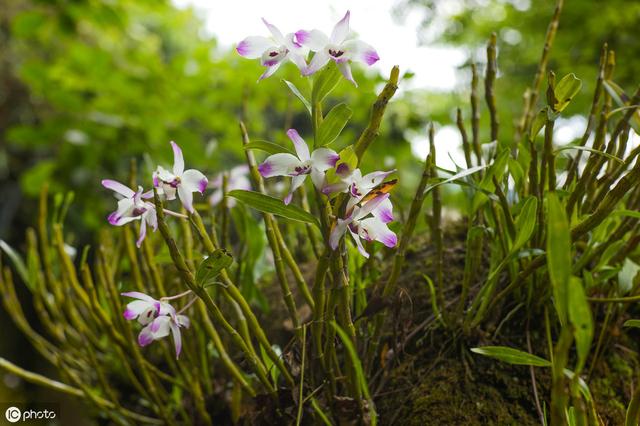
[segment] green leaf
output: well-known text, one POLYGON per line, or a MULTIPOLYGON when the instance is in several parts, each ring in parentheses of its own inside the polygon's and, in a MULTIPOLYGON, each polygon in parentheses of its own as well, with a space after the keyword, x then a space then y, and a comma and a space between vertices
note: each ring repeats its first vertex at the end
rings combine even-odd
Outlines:
POLYGON ((282 79, 282 80, 296 97, 301 101, 307 110, 310 115, 312 112, 311 104, 309 102, 302 94, 294 84, 288 80, 282 79))
POLYGON ((625 327, 627 327, 640 328, 640 320, 636 319, 630 319, 632 320, 628 320, 622 325, 625 327))
POLYGON ((595 154, 600 155, 615 161, 622 164, 625 162, 616 156, 596 149, 588 147, 576 145, 568 145, 557 149, 555 153, 561 152, 562 151, 575 149, 576 150, 588 151, 595 154))
POLYGON ((231 190, 228 195, 261 212, 268 213, 296 221, 313 224, 320 227, 317 218, 296 205, 285 205, 283 201, 274 197, 253 191, 241 190, 231 190))
POLYGON ((555 193, 551 192, 547 194, 548 213, 547 236, 547 259, 549 274, 552 286, 552 291, 557 312, 561 322, 565 324, 567 320, 568 290, 572 263, 570 230, 568 221, 563 207, 555 193))
POLYGON ((633 287, 635 278, 640 270, 640 266, 628 258, 626 258, 623 265, 621 269, 618 273, 618 290, 620 294, 625 294, 629 292, 633 287))
POLYGON ((555 112, 560 112, 564 110, 575 96, 580 90, 582 86, 582 82, 572 72, 562 78, 559 83, 555 86, 554 92, 556 100, 556 103, 553 108, 555 112))
POLYGON ((312 96, 312 104, 320 103, 325 99, 327 95, 331 93, 340 81, 342 76, 336 64, 332 60, 330 63, 317 73, 313 83, 312 96))
POLYGON ((12 262, 18 274, 24 283, 31 289, 32 287, 31 283, 29 279, 29 274, 25 262, 17 252, 3 240, 0 240, 0 249, 5 252, 8 257, 12 262))
POLYGON ((263 140, 254 140, 243 146, 245 150, 251 149, 254 150, 260 150, 271 154, 286 153, 290 154, 295 155, 292 151, 285 147, 275 143, 269 141, 263 140))
POLYGON ((196 271, 196 282, 199 286, 204 287, 213 284, 215 280, 222 270, 229 267, 233 262, 233 258, 225 249, 217 249, 201 262, 196 271))
POLYGON ((526 200, 519 215, 518 216, 515 223, 516 227, 516 236, 515 241, 511 250, 514 251, 518 251, 522 246, 528 242, 536 227, 537 209, 538 202, 536 196, 529 196, 526 200))
POLYGON ((369 411, 372 425, 377 425, 377 415, 371 397, 366 378, 360 359, 354 346, 346 332, 334 321, 330 323, 336 331, 346 349, 350 359, 363 394, 369 403, 369 411))
POLYGON ((545 125, 547 120, 547 106, 538 112, 534 118, 531 127, 530 136, 530 140, 534 140, 540 131, 545 125))
POLYGON ((581 371, 585 363, 590 350, 593 334, 593 324, 590 307, 581 281, 578 277, 571 277, 569 283, 568 312, 569 318, 574 327, 574 335, 576 342, 576 349, 578 357, 578 362, 576 367, 576 371, 581 371))
POLYGON ((473 348, 470 350, 475 353, 491 357, 511 364, 520 365, 524 365, 544 367, 551 367, 551 362, 545 359, 532 354, 509 347, 499 346, 485 346, 473 348))
POLYGON ((345 103, 341 103, 332 108, 331 110, 324 119, 319 128, 317 146, 325 146, 331 144, 340 134, 346 125, 352 115, 352 111, 345 103))
MULTIPOLYGON (((624 90, 612 80, 603 80, 603 85, 611 97, 618 106, 619 107, 624 107, 629 106, 630 97, 624 92, 624 90)), ((632 127, 636 133, 640 133, 640 114, 637 110, 633 115, 630 123, 632 127)))
POLYGON ((478 172, 489 167, 486 165, 482 165, 480 166, 476 166, 462 171, 449 178, 429 186, 424 190, 424 194, 428 193, 436 187, 442 185, 454 182, 468 176, 478 172))

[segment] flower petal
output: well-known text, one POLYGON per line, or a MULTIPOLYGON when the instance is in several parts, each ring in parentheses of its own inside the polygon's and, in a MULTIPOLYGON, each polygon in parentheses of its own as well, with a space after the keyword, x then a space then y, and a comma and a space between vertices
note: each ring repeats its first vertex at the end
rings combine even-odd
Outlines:
POLYGON ((340 219, 338 219, 336 225, 332 228, 329 241, 330 246, 334 251, 338 246, 339 242, 341 238, 345 233, 347 229, 347 225, 351 222, 340 219))
POLYGON ((179 185, 177 190, 181 203, 188 212, 192 213, 194 212, 193 203, 193 192, 181 185, 179 185))
POLYGON ((356 244, 357 248, 361 255, 362 255, 366 258, 369 258, 370 255, 368 253, 364 248, 364 247, 360 238, 358 234, 349 229, 349 231, 353 239, 356 244))
POLYGON ((141 220, 139 235, 139 237, 136 242, 136 246, 139 248, 141 247, 142 243, 146 236, 146 227, 147 223, 146 220, 141 220))
POLYGON ((288 176, 296 167, 301 165, 300 160, 292 154, 286 153, 278 153, 267 157, 265 161, 259 165, 258 169, 261 175, 266 178, 276 176, 288 176))
POLYGON ((152 307, 154 305, 142 300, 137 300, 127 304, 124 312, 123 313, 124 318, 128 320, 132 320, 136 318, 150 306, 152 307))
POLYGON ((182 327, 189 328, 190 326, 190 321, 188 317, 184 315, 177 315, 176 317, 176 321, 178 325, 182 327))
POLYGON ((259 81, 260 81, 269 77, 275 73, 282 63, 283 62, 279 61, 270 66, 267 67, 263 74, 259 77, 259 81))
POLYGON ((292 178, 290 190, 288 195, 287 195, 284 200, 285 206, 289 204, 295 191, 303 184, 306 178, 306 174, 301 174, 303 175, 293 176, 292 178))
POLYGON ((335 25, 330 38, 330 41, 335 44, 341 44, 345 40, 349 33, 349 27, 350 11, 347 11, 343 18, 335 25))
POLYGON ((389 194, 381 194, 370 200, 365 203, 362 207, 354 209, 354 211, 352 214, 353 220, 359 220, 365 217, 369 214, 375 209, 385 200, 389 198, 389 194))
POLYGON ((372 212, 373 216, 380 220, 384 223, 388 223, 393 221, 394 219, 393 211, 393 207, 391 202, 389 198, 387 198, 378 205, 372 212))
POLYGON ((364 63, 370 66, 377 62, 380 59, 378 54, 374 48, 369 44, 359 40, 349 40, 341 45, 346 54, 351 60, 364 63))
POLYGON ((135 291, 130 291, 132 292, 124 292, 120 294, 123 296, 130 297, 141 300, 145 301, 152 304, 157 302, 157 300, 150 296, 144 293, 135 291))
POLYGON ((345 78, 347 80, 351 82, 355 87, 359 87, 358 86, 352 75, 351 68, 348 61, 344 61, 344 62, 337 63, 337 65, 339 69, 345 78))
POLYGON ((135 191, 134 191, 125 185, 117 181, 108 179, 101 180, 101 182, 104 187, 113 191, 128 198, 132 198, 135 194, 135 191))
POLYGON ((277 43, 281 45, 285 45, 286 41, 282 33, 275 25, 271 24, 268 22, 263 18, 262 19, 263 23, 265 24, 270 32, 277 43))
POLYGON ((177 176, 181 176, 184 170, 184 160, 181 148, 174 142, 172 140, 170 143, 173 149, 174 157, 173 174, 177 176))
POLYGON ((330 42, 328 36, 321 31, 315 29, 311 31, 300 30, 294 34, 298 43, 303 45, 307 47, 312 51, 317 52, 323 50, 325 46, 330 42))
POLYGON ((142 325, 146 325, 153 321, 156 316, 158 312, 157 307, 154 305, 147 305, 147 307, 138 317, 138 322, 142 325))
POLYGON ((320 190, 324 190, 325 176, 324 172, 316 168, 312 168, 311 171, 311 178, 314 185, 316 189, 320 190))
POLYGON ((154 341, 154 334, 151 330, 151 324, 148 324, 147 326, 142 329, 138 336, 138 344, 142 347, 144 347, 148 345, 154 341))
POLYGON ((261 57, 264 51, 273 45, 272 41, 265 37, 259 36, 250 36, 241 41, 236 47, 236 51, 242 56, 249 59, 256 59, 261 57))
POLYGON ((379 219, 375 217, 365 219, 360 222, 360 226, 365 229, 368 235, 373 239, 378 241, 382 243, 386 246, 390 248, 397 246, 397 237, 395 233, 389 229, 386 223, 384 223, 379 219))
POLYGON ((158 316, 150 325, 150 329, 153 334, 154 341, 155 340, 168 336, 170 332, 171 317, 166 315, 158 316))
POLYGON ((317 148, 311 155, 311 163, 313 167, 323 172, 335 166, 340 157, 336 152, 330 149, 326 148, 317 148))
POLYGON ((183 172, 181 179, 181 185, 179 186, 184 186, 188 190, 192 192, 198 192, 202 194, 206 189, 208 182, 208 180, 204 174, 197 170, 193 169, 190 169, 183 172))
POLYGON ((310 158, 309 150, 307 144, 304 140, 295 129, 289 129, 286 133, 289 138, 293 142, 295 150, 299 159, 303 162, 309 160, 310 158))
POLYGON ((340 193, 345 192, 348 186, 348 184, 344 182, 339 182, 332 184, 323 186, 321 192, 326 195, 328 195, 334 193, 340 193))
POLYGON ((312 59, 307 68, 302 71, 302 75, 308 76, 316 72, 326 65, 330 58, 328 54, 323 50, 316 52, 312 59))
POLYGON ((182 345, 181 332, 179 326, 172 321, 169 324, 173 338, 174 343, 176 352, 176 359, 178 359, 181 351, 182 345))
POLYGON ((300 54, 292 52, 290 52, 287 56, 287 57, 291 62, 295 64, 298 69, 302 72, 307 66, 307 64, 304 56, 300 54))

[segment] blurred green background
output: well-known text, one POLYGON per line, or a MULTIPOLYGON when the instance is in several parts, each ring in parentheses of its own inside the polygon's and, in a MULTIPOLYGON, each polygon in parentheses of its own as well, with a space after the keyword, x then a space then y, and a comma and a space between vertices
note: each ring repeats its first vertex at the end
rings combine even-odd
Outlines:
MULTIPOLYGON (((214 34, 204 31, 204 19, 191 8, 178 7, 166 0, 0 0, 0 238, 21 250, 25 228, 33 223, 37 213, 37 195, 46 183, 52 192, 74 191, 75 199, 67 223, 78 247, 94 242, 94 231, 105 224, 105 216, 114 208, 113 199, 98 183, 105 177, 126 180, 132 160, 137 164, 142 184, 149 186, 151 172, 158 162, 171 163, 170 139, 181 144, 189 165, 212 174, 242 162, 238 121, 244 119, 253 138, 288 144, 284 131, 295 126, 303 136, 309 133, 309 120, 303 108, 280 80, 286 78, 308 93, 309 84, 290 63, 272 78, 256 84, 262 69, 257 62, 239 57, 230 47, 220 48, 214 34)), ((378 22, 382 32, 385 25, 408 25, 417 21, 416 41, 464 54, 454 89, 422 88, 402 90, 413 79, 411 63, 401 64, 401 90, 389 106, 381 134, 365 158, 364 170, 398 167, 402 186, 394 195, 400 210, 412 196, 411 190, 417 181, 421 161, 414 154, 430 120, 441 129, 455 124, 455 107, 461 106, 468 121, 469 63, 477 61, 483 73, 484 47, 491 32, 497 32, 499 46, 497 92, 502 138, 509 139, 521 111, 523 91, 533 77, 555 0, 405 0, 388 2, 388 22, 378 22)), ((548 66, 560 76, 572 71, 584 81, 583 90, 565 113, 566 117, 583 115, 588 111, 602 43, 607 42, 618 53, 614 80, 630 93, 640 74, 640 38, 640 2, 617 0, 566 0, 559 31, 548 66)), ((329 102, 347 101, 355 114, 334 149, 352 143, 366 125, 370 107, 389 70, 382 75, 354 66, 358 89, 343 81, 329 102)), ((0 311, 0 353, 27 368, 48 371, 25 349, 26 345, 0 311)), ((34 388, 7 377, 0 381, 0 401, 34 392, 34 388)), ((438 146, 457 151, 458 139, 440 141, 438 146)), ((435 58, 419 56, 412 60, 438 67, 435 58)), ((254 34, 266 33, 258 20, 254 34)), ((345 9, 352 3, 348 1, 338 4, 345 9)), ((570 125, 579 127, 580 119, 570 125)))

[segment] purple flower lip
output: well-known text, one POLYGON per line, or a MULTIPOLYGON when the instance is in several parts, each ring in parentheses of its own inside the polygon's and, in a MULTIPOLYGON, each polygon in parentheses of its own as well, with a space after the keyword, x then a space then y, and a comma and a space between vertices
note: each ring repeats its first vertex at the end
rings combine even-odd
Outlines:
POLYGON ((380 59, 376 51, 372 50, 370 51, 369 51, 364 54, 364 58, 367 65, 372 65, 378 61, 380 59))
POLYGON ((387 236, 385 236, 382 240, 382 242, 385 246, 390 247, 395 247, 397 243, 397 237, 395 234, 391 234, 387 236))
POLYGON ((206 178, 199 181, 199 192, 202 194, 206 190, 208 182, 208 181, 206 178))
POLYGON ((385 209, 381 211, 380 218, 384 223, 388 223, 394 220, 394 217, 392 213, 393 212, 388 209, 385 209))
POLYGON ((138 337, 138 341, 139 345, 143 347, 149 344, 153 341, 153 338, 151 334, 145 333, 140 333, 138 337))
POLYGON ((341 164, 337 166, 336 171, 337 174, 341 176, 345 176, 349 174, 350 170, 350 168, 348 164, 346 163, 341 163, 341 164))
POLYGON ((271 164, 266 161, 265 161, 258 166, 258 170, 260 174, 264 177, 268 177, 268 175, 272 172, 273 168, 271 164))
MULTIPOLYGON (((308 32, 304 30, 300 30, 295 33, 295 38, 298 44, 304 44, 308 42, 309 36, 309 32, 308 32)), ((296 43, 295 40, 294 43, 296 43)))
POLYGON ((241 56, 245 56, 248 52, 249 48, 249 43, 245 41, 242 41, 237 45, 236 50, 241 56))
POLYGON ((111 225, 116 225, 120 218, 120 216, 116 213, 118 212, 113 212, 108 216, 108 220, 111 225))
POLYGON ((123 315, 125 319, 130 320, 134 320, 132 319, 136 318, 137 314, 131 310, 127 308, 125 310, 123 315))

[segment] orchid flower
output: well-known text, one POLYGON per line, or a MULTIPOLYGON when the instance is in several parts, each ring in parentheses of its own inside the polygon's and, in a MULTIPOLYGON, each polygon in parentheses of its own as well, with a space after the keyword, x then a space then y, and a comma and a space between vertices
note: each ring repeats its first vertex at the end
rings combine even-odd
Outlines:
POLYGON ((391 248, 396 246, 397 242, 397 237, 395 233, 389 229, 386 223, 377 216, 368 216, 389 198, 389 194, 382 194, 368 201, 362 206, 356 206, 351 213, 346 219, 338 219, 337 223, 332 230, 330 236, 330 245, 333 250, 337 248, 341 237, 348 231, 349 231, 360 253, 366 258, 370 257, 362 245, 361 239, 368 241, 378 241, 391 248))
MULTIPOLYGON (((341 177, 341 180, 337 183, 326 185, 322 188, 322 192, 327 195, 338 192, 348 193, 350 198, 347 204, 346 211, 348 212, 375 188, 382 183, 385 178, 397 170, 371 172, 363 176, 360 169, 355 169, 351 174, 344 170, 337 170, 336 175, 341 177)), ((379 217, 386 223, 393 220, 392 206, 390 200, 384 200, 377 209, 374 210, 373 214, 379 217)), ((342 168, 339 165, 338 169, 342 168)))
POLYGON ((174 163, 172 173, 159 165, 153 175, 153 182, 159 194, 164 194, 168 200, 172 200, 176 198, 176 192, 186 210, 192 213, 194 212, 193 203, 193 192, 199 192, 203 194, 207 186, 208 181, 204 174, 199 171, 194 169, 184 170, 184 160, 181 148, 175 142, 170 141, 174 154, 174 163))
MULTIPOLYGON (((238 189, 243 190, 251 190, 251 184, 248 177, 249 169, 248 165, 240 165, 231 169, 228 176, 227 189, 229 191, 238 189)), ((223 198, 223 173, 219 173, 214 179, 209 182, 209 187, 215 189, 209 199, 211 205, 214 206, 218 204, 223 198)), ((229 197, 228 202, 228 207, 233 207, 235 204, 235 199, 229 197)))
POLYGON ((317 30, 307 31, 301 30, 295 33, 298 42, 307 47, 315 53, 310 63, 301 73, 307 76, 316 72, 327 64, 329 60, 333 60, 336 64, 346 79, 357 85, 352 75, 349 61, 363 62, 370 66, 379 60, 379 56, 373 47, 362 41, 355 39, 347 39, 350 32, 349 23, 350 13, 348 10, 344 17, 335 26, 330 37, 321 31, 317 30))
POLYGON ((267 68, 258 80, 262 80, 270 76, 287 60, 292 61, 301 71, 307 66, 305 59, 308 50, 298 43, 294 33, 288 33, 285 37, 278 28, 262 19, 273 37, 253 36, 247 37, 238 44, 236 48, 237 52, 242 56, 251 59, 255 59, 260 58, 260 63, 267 68))
POLYGON ((146 346, 155 341, 167 336, 171 333, 173 337, 176 353, 176 359, 179 357, 182 346, 182 340, 180 328, 183 327, 187 328, 191 325, 188 317, 178 314, 173 313, 173 314, 158 316, 150 323, 143 328, 139 334, 138 339, 138 344, 142 347, 146 346))
POLYGON ((109 223, 116 226, 121 226, 132 221, 137 220, 141 221, 139 238, 135 243, 139 248, 146 235, 146 226, 148 225, 152 227, 154 231, 158 228, 155 206, 149 202, 142 200, 152 197, 150 192, 143 193, 143 189, 139 186, 137 192, 121 183, 114 180, 106 179, 101 182, 105 188, 110 189, 123 198, 118 201, 118 209, 108 216, 109 223))
POLYGON ((154 299, 154 298, 146 294, 139 292, 133 291, 129 292, 121 293, 121 295, 133 298, 138 300, 128 303, 124 312, 124 318, 127 320, 133 320, 137 319, 140 324, 147 325, 157 317, 161 315, 175 315, 175 309, 169 304, 163 301, 154 299))
POLYGON ((324 172, 333 167, 339 159, 339 155, 333 150, 326 148, 319 148, 315 150, 310 155, 308 146, 295 129, 288 129, 287 134, 293 143, 297 155, 286 153, 279 153, 269 156, 258 168, 261 175, 266 178, 276 176, 291 176, 292 180, 289 193, 284 200, 284 204, 289 204, 292 198, 294 191, 302 185, 307 175, 311 174, 311 178, 316 188, 320 189, 324 183, 325 177, 324 172))

